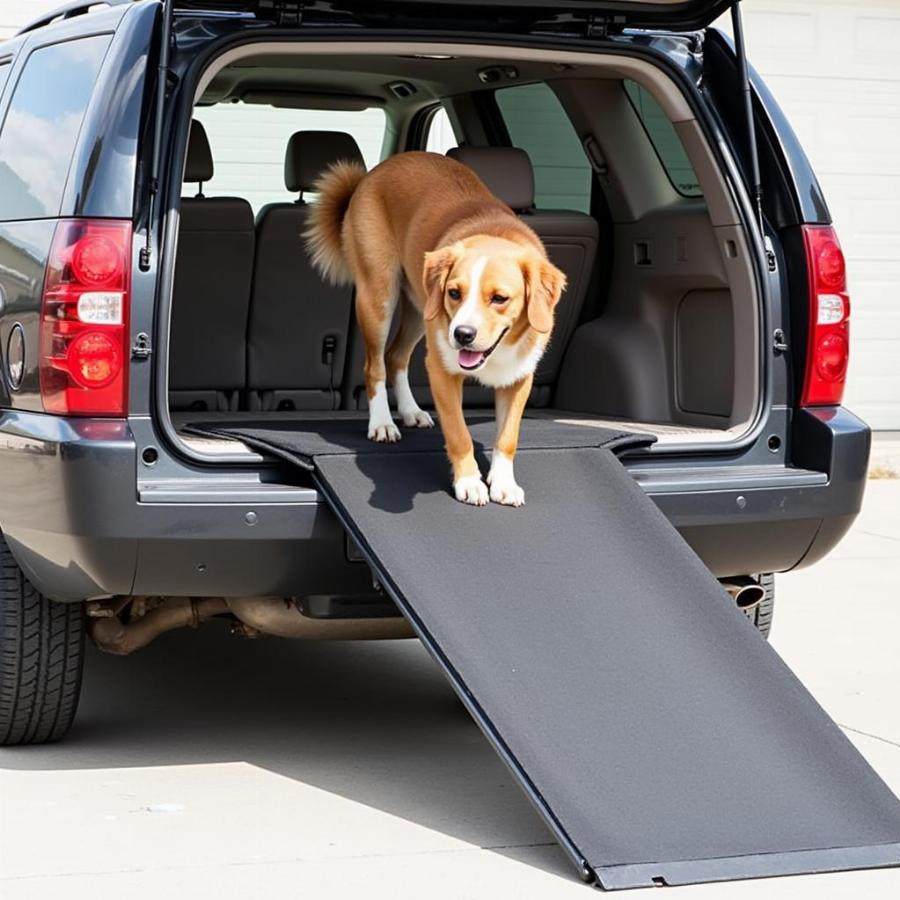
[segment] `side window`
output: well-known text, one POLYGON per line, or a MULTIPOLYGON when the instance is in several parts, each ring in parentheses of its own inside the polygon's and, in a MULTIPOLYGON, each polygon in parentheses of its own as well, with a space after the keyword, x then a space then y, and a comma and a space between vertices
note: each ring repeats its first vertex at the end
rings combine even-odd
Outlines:
MULTIPOLYGON (((284 179, 284 162, 287 145, 292 134, 300 130, 342 131, 351 134, 359 146, 368 169, 379 163, 385 130, 385 114, 379 107, 356 111, 277 108, 260 104, 227 103, 194 108, 194 117, 202 123, 207 133, 214 162, 213 179, 202 187, 206 196, 237 196, 246 199, 257 213, 264 204, 297 199, 286 191, 284 179)), ((186 186, 185 194, 190 194, 190 186, 186 186)))
POLYGON ((432 117, 428 127, 428 132, 426 146, 427 151, 444 154, 450 149, 457 146, 458 142, 453 130, 450 120, 445 108, 441 106, 432 117))
POLYGON ((698 180, 673 125, 655 99, 648 91, 633 81, 626 79, 623 83, 626 92, 637 114, 641 120, 647 134, 673 186, 683 197, 701 197, 702 193, 698 180))
POLYGON ((495 97, 513 145, 522 148, 529 154, 534 168, 536 201, 537 208, 554 208, 590 212, 592 172, 579 138, 559 99, 548 85, 541 83, 496 90, 495 97))
POLYGON ((2 98, 4 88, 10 72, 11 66, 9 62, 0 63, 0 98, 2 98))
POLYGON ((53 217, 58 215, 68 171, 83 119, 110 39, 108 34, 43 47, 31 53, 15 87, 0 134, 0 220, 53 217))

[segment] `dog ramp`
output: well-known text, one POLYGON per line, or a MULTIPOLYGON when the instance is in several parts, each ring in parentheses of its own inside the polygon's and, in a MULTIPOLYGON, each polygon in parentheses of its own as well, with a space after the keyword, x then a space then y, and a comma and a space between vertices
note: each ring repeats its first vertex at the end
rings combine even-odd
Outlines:
MULTIPOLYGON (((640 444, 641 437, 526 419, 516 469, 528 502, 522 509, 465 506, 448 494, 448 468, 438 432, 405 432, 403 442, 390 447, 368 443, 360 420, 197 427, 196 431, 236 437, 312 470, 318 486, 382 583, 441 666, 463 701, 586 879, 606 889, 664 885, 900 865, 900 803, 747 619, 728 601, 721 587, 611 452, 640 444)), ((475 441, 490 446, 493 422, 473 425, 475 441)))

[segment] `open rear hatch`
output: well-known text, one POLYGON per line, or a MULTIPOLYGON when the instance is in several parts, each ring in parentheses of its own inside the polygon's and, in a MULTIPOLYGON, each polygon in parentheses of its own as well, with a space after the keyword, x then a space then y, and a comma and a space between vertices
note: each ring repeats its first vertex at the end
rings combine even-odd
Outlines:
POLYGON ((432 24, 437 16, 470 19, 483 19, 495 22, 499 19, 540 21, 590 19, 596 24, 607 23, 614 27, 657 28, 678 31, 688 31, 705 27, 732 5, 734 0, 611 0, 487 0, 381 0, 377 3, 370 0, 307 0, 174 0, 175 8, 253 13, 259 18, 286 25, 299 24, 307 10, 313 15, 321 15, 329 11, 351 13, 361 21, 386 23, 386 16, 427 17, 432 24))

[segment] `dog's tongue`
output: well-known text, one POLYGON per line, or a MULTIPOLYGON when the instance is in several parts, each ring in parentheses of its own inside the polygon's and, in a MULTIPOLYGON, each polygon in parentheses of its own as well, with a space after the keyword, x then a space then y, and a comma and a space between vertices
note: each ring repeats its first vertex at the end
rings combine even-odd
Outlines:
POLYGON ((484 356, 484 351, 475 351, 467 349, 460 349, 458 359, 460 366, 464 368, 472 368, 478 365, 482 360, 484 356))

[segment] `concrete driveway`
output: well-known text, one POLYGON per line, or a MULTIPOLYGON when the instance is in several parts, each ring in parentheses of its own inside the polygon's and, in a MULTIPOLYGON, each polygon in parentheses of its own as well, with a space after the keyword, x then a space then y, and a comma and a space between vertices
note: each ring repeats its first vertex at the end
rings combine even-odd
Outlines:
MULTIPOLYGON (((67 742, 56 747, 0 750, 0 899, 51 898, 297 898, 534 898, 594 896, 580 882, 542 824, 417 642, 371 645, 304 645, 270 640, 242 641, 213 624, 199 633, 172 634, 131 659, 90 656, 79 718, 67 742)), ((873 481, 862 517, 840 548, 816 568, 781 577, 772 642, 896 792, 900 786, 900 481, 873 481)), ((900 869, 665 890, 673 899, 900 897, 900 869)))

